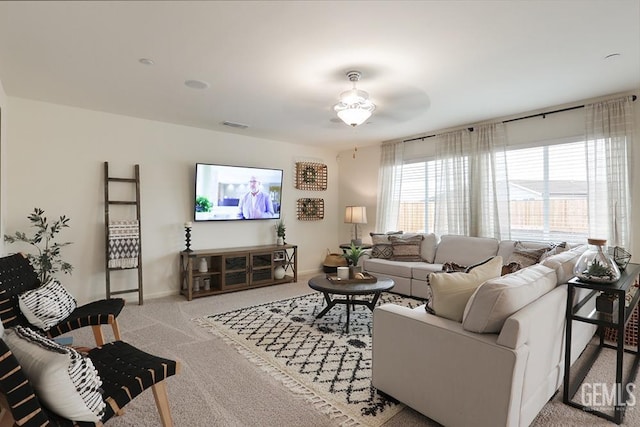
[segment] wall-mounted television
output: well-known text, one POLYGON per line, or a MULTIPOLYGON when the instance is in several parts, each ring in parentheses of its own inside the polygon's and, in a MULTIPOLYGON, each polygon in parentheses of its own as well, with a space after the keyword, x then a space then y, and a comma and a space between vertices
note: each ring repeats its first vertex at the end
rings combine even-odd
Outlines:
POLYGON ((274 169, 211 164, 197 163, 195 174, 195 192, 194 221, 239 220, 247 220, 280 218, 283 174, 282 169, 274 169))

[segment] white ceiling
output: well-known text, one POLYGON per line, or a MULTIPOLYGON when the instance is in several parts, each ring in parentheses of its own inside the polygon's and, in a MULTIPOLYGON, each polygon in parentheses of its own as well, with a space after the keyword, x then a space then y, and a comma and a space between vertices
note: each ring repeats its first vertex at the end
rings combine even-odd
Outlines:
POLYGON ((640 88, 640 0, 540 1, 256 1, 0 2, 0 79, 7 95, 259 137, 339 149, 367 145, 455 126, 640 88), (358 88, 368 91, 378 108, 367 123, 354 129, 338 121, 332 109, 342 91, 352 88, 344 73, 353 68, 364 73, 358 88), (183 84, 189 78, 209 82, 209 89, 190 89, 183 84), (224 120, 248 124, 249 129, 239 130, 221 125, 224 120), (139 64, 139 58, 152 58, 154 65, 139 64), (622 55, 608 60, 603 59, 614 52, 622 55))

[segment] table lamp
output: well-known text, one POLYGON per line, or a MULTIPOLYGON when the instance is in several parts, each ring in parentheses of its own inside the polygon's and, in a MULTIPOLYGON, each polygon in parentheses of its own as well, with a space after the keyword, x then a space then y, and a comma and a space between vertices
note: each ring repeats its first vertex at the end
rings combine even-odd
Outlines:
POLYGON ((358 224, 367 224, 366 207, 362 206, 346 206, 345 217, 344 223, 354 224, 355 233, 354 234, 354 238, 350 242, 356 246, 362 246, 362 240, 358 238, 358 224))

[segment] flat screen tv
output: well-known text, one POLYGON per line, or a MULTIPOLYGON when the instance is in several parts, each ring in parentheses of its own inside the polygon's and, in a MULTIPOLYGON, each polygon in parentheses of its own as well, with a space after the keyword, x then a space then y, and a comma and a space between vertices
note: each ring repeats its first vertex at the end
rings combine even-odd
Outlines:
POLYGON ((274 169, 224 165, 197 163, 195 174, 195 192, 194 221, 245 220, 280 218, 283 171, 279 169, 274 169))

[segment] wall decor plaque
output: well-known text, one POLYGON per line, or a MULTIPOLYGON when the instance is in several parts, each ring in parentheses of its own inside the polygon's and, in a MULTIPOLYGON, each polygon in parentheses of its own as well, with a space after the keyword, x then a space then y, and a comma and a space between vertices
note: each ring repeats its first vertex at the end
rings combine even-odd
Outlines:
POLYGON ((324 217, 324 200, 320 198, 303 198, 297 200, 297 214, 298 220, 304 220, 308 221, 317 220, 322 220, 324 217))
POLYGON ((321 163, 303 162, 297 162, 296 165, 295 188, 303 190, 323 191, 327 189, 327 166, 321 163))

